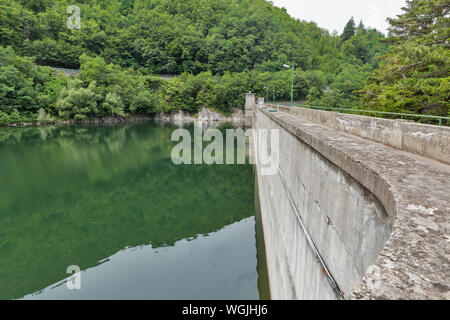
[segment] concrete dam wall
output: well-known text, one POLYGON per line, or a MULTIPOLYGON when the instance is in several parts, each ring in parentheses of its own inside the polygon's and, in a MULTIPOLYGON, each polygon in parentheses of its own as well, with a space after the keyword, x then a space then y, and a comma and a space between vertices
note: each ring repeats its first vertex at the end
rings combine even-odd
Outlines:
MULTIPOLYGON (((362 135, 349 134, 347 129, 324 124, 324 119, 339 115, 329 112, 324 116, 321 111, 307 110, 308 116, 301 110, 290 113, 288 109, 277 106, 257 106, 253 104, 251 109, 253 129, 277 129, 279 133, 279 154, 276 174, 265 174, 258 161, 256 167, 271 295, 272 299, 450 299, 449 251, 450 231, 449 209, 450 167, 447 163, 429 158, 445 160, 449 153, 448 139, 450 130, 446 128, 411 124, 412 128, 403 128, 404 133, 413 129, 419 139, 421 131, 439 141, 434 148, 417 145, 408 146, 409 150, 418 150, 415 154, 380 143, 362 135), (422 157, 424 149, 430 158, 422 157)), ((257 148, 271 152, 270 138, 266 144, 256 144, 257 148)), ((399 124, 382 123, 393 127, 399 129, 399 124)), ((369 123, 374 118, 360 117, 369 123)), ((383 136, 388 138, 390 132, 384 131, 383 136)))

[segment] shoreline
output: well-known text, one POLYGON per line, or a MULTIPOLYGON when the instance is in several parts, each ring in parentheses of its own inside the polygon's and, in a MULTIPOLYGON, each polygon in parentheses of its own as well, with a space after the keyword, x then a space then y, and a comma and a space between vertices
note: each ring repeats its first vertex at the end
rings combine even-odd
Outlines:
POLYGON ((97 117, 81 120, 57 120, 53 122, 27 122, 6 124, 0 125, 0 128, 13 127, 30 127, 32 126, 37 127, 41 126, 62 125, 87 124, 109 124, 133 122, 156 121, 166 122, 185 123, 193 122, 197 121, 211 123, 229 122, 236 123, 244 123, 244 114, 242 110, 237 109, 234 113, 229 116, 222 114, 218 112, 212 111, 207 108, 203 108, 197 114, 191 113, 181 110, 169 113, 158 113, 152 116, 138 115, 131 115, 127 117, 111 116, 97 117))

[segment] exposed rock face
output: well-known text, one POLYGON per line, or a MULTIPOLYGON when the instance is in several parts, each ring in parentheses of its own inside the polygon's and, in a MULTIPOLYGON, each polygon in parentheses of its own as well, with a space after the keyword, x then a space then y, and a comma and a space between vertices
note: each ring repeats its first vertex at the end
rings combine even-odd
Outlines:
MULTIPOLYGON (((109 124, 125 122, 136 122, 152 120, 167 122, 185 122, 185 123, 197 121, 208 123, 216 123, 231 122, 236 124, 240 124, 244 122, 244 112, 241 110, 237 110, 230 116, 226 116, 217 112, 212 111, 207 108, 203 108, 197 115, 186 112, 182 110, 170 113, 160 113, 152 117, 141 115, 131 115, 126 117, 116 116, 109 116, 85 119, 83 120, 57 120, 52 124, 75 124, 79 123, 86 124, 109 124)), ((10 127, 20 125, 26 126, 33 125, 48 125, 44 123, 34 122, 35 123, 11 124, 3 125, 10 127)))
POLYGON ((217 113, 211 111, 205 108, 201 108, 203 109, 198 113, 197 120, 202 121, 220 121, 221 117, 221 115, 217 113))
POLYGON ((217 112, 212 111, 207 108, 202 108, 200 112, 196 115, 180 110, 172 113, 160 113, 155 116, 155 120, 167 122, 191 122, 195 121, 208 122, 227 122, 240 123, 244 121, 244 114, 242 110, 238 110, 234 112, 231 116, 226 116, 217 112))
POLYGON ((126 122, 134 122, 147 121, 152 119, 153 118, 147 116, 141 115, 131 115, 126 117, 109 115, 107 116, 94 118, 90 118, 82 120, 58 120, 54 123, 59 124, 80 124, 78 123, 85 124, 112 124, 126 122))
POLYGON ((107 123, 126 122, 133 122, 146 121, 151 120, 151 117, 139 115, 133 115, 125 117, 115 116, 106 116, 100 119, 101 122, 103 123, 107 123))

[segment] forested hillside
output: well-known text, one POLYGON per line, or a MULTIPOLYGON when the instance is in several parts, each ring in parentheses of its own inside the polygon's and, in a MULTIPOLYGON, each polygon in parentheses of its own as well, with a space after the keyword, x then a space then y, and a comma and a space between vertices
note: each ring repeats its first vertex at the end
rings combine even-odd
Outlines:
POLYGON ((391 49, 387 55, 382 58, 381 66, 373 74, 368 84, 362 92, 362 104, 372 108, 380 109, 384 111, 389 111, 428 114, 442 116, 450 116, 450 0, 413 0, 408 2, 403 14, 395 18, 389 19, 391 27, 389 40, 392 44, 391 49))
MULTIPOLYGON (((146 73, 178 74, 184 72, 197 74, 206 70, 216 74, 227 72, 240 72, 256 68, 262 71, 278 71, 285 62, 294 60, 304 70, 316 69, 337 73, 343 58, 338 49, 340 41, 312 23, 299 22, 291 18, 286 12, 263 0, 99 0, 82 1, 61 0, 1 0, 1 44, 15 46, 18 54, 35 57, 37 63, 56 67, 79 68, 81 54, 100 55, 109 63, 139 69, 146 73), (81 30, 71 30, 66 26, 67 8, 76 2, 81 10, 81 30)), ((358 48, 358 57, 365 62, 371 62, 374 52, 370 52, 372 48, 358 48)))
MULTIPOLYGON (((361 107, 358 95, 368 83, 369 76, 379 65, 380 57, 388 52, 388 44, 382 41, 385 37, 376 30, 365 28, 363 22, 357 25, 351 18, 342 34, 331 34, 314 24, 293 19, 285 11, 264 0, 92 0, 88 1, 58 0, 0 0, 0 123, 27 121, 52 121, 54 117, 76 119, 107 115, 152 114, 157 112, 182 109, 195 112, 204 106, 228 112, 243 105, 243 92, 253 91, 276 100, 287 100, 290 95, 290 71, 282 66, 294 62, 296 66, 294 93, 295 100, 321 105, 354 108, 361 107), (81 8, 81 29, 69 29, 66 23, 69 15, 67 8, 75 3, 81 8), (48 68, 33 65, 81 69, 78 79, 56 78, 48 68), (182 74, 176 79, 162 82, 155 74, 182 74)), ((365 94, 364 102, 374 108, 379 104, 365 94)))

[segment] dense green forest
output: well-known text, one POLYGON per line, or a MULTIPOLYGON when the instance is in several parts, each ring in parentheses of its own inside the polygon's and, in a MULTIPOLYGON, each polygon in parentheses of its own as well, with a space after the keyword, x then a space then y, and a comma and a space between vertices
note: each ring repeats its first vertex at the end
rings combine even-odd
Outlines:
POLYGON ((294 97, 297 101, 332 107, 365 108, 444 115, 449 114, 449 41, 449 4, 447 0, 410 0, 403 16, 391 20, 391 33, 388 37, 351 19, 341 34, 331 34, 314 24, 294 19, 281 9, 264 0, 98 0, 82 1, 50 0, 0 0, 0 124, 27 121, 52 122, 55 118, 70 119, 83 119, 108 115, 151 114, 181 109, 196 113, 201 107, 211 107, 226 113, 244 105, 243 92, 252 91, 275 100, 289 100, 291 71, 282 66, 295 61, 294 97), (81 8, 81 29, 68 28, 67 22, 72 13, 66 9, 75 3, 81 8), (74 79, 54 75, 54 71, 44 66, 80 69, 80 76, 74 79), (173 80, 160 80, 159 74, 181 75, 173 80), (418 26, 410 21, 420 21, 418 26))

